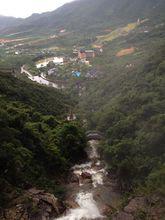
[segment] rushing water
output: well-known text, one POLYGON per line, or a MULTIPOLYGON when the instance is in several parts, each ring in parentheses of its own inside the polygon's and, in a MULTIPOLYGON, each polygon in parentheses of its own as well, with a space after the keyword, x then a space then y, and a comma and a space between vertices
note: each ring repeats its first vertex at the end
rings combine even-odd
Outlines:
POLYGON ((94 202, 93 195, 94 194, 87 192, 82 192, 78 193, 75 200, 79 206, 79 208, 74 209, 70 209, 67 214, 66 216, 57 219, 60 220, 73 220, 90 219, 94 219, 103 218, 103 217, 100 213, 95 201, 94 202))
POLYGON ((93 141, 89 141, 89 145, 90 145, 89 149, 87 151, 90 161, 87 162, 83 164, 77 165, 75 165, 72 169, 73 174, 77 176, 79 180, 79 189, 75 196, 75 202, 77 203, 78 207, 74 209, 71 209, 67 211, 65 216, 60 217, 55 219, 62 220, 80 220, 87 219, 85 220, 96 219, 103 219, 104 217, 100 212, 100 211, 95 200, 94 201, 93 190, 91 189, 97 189, 98 186, 98 189, 100 185, 103 185, 104 181, 104 177, 105 177, 107 173, 105 168, 101 166, 101 162, 99 158, 99 155, 97 151, 97 141, 91 140, 93 141), (92 183, 92 187, 87 190, 84 190, 83 186, 87 184, 85 182, 84 184, 84 179, 82 178, 82 174, 91 176, 92 183))

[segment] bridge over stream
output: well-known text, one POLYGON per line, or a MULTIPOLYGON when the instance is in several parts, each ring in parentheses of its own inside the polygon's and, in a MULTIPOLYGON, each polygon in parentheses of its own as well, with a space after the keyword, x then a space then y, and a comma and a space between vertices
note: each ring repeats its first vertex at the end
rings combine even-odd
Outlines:
POLYGON ((104 138, 103 133, 102 133, 99 131, 94 130, 90 130, 86 132, 87 140, 102 140, 104 138))

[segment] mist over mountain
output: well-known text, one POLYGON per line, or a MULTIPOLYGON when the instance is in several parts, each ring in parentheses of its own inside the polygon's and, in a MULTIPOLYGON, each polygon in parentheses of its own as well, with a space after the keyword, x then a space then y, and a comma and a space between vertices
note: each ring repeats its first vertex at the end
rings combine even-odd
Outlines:
POLYGON ((0 30, 5 29, 3 28, 8 28, 12 26, 15 26, 17 24, 21 24, 19 23, 23 20, 21 18, 17 18, 4 16, 0 15, 0 30))
POLYGON ((70 31, 96 31, 100 29, 100 28, 111 27, 135 21, 139 18, 152 18, 152 17, 160 19, 163 15, 165 8, 165 4, 164 0, 138 0, 140 1, 134 0, 79 0, 66 4, 54 11, 41 14, 35 14, 25 19, 20 20, 16 19, 9 18, 9 22, 4 23, 0 18, 0 23, 4 24, 1 27, 1 33, 9 33, 23 31, 28 31, 31 33, 42 33, 63 28, 65 28, 70 31), (2 30, 3 26, 3 31, 2 30))

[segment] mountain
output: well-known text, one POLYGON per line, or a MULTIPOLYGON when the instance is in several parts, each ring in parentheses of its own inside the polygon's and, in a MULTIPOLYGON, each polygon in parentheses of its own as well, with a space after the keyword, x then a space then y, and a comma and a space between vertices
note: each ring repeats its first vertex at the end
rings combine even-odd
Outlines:
POLYGON ((19 25, 22 20, 21 18, 16 18, 12 17, 2 16, 0 14, 0 30, 2 30, 6 28, 9 28, 13 26, 19 25))
POLYGON ((27 18, 22 20, 21 23, 17 23, 11 27, 5 27, 1 33, 11 33, 25 31, 30 33, 28 34, 41 33, 46 33, 64 28, 70 31, 79 31, 77 32, 85 31, 89 32, 93 31, 97 31, 101 29, 113 27, 117 25, 122 25, 127 23, 136 21, 139 17, 140 19, 147 18, 149 19, 153 17, 159 20, 163 15, 165 8, 165 4, 164 0, 147 0, 145 1, 141 0, 135 1, 137 0, 79 0, 66 4, 54 11, 46 13, 40 14, 34 14, 27 18))

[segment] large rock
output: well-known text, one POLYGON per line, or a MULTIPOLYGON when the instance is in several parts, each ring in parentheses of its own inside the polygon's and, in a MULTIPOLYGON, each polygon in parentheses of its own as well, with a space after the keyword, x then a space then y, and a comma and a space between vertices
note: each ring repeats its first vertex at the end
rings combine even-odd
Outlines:
POLYGON ((20 204, 16 206, 9 209, 5 210, 4 214, 4 218, 1 219, 4 220, 18 220, 16 219, 23 220, 29 220, 29 216, 27 212, 27 210, 24 210, 23 205, 20 204))
POLYGON ((146 201, 147 200, 143 197, 137 197, 133 199, 129 202, 129 203, 124 209, 125 212, 133 214, 137 212, 139 210, 145 210, 146 204, 147 206, 146 201))
POLYGON ((10 209, 6 209, 4 212, 2 219, 1 217, 0 219, 5 220, 48 220, 58 216, 60 214, 64 211, 64 207, 53 194, 47 193, 45 191, 32 188, 31 190, 25 191, 23 195, 15 200, 13 203, 13 205, 10 209))
POLYGON ((79 207, 77 203, 74 201, 70 199, 66 201, 65 200, 65 205, 67 208, 68 209, 75 209, 79 207))
POLYGON ((43 193, 45 194, 41 194, 40 198, 45 202, 46 202, 54 208, 57 214, 60 214, 59 209, 59 203, 57 198, 52 194, 48 193, 43 193))
POLYGON ((112 207, 108 206, 110 205, 105 205, 102 209, 101 215, 102 214, 104 216, 110 216, 110 213, 111 215, 113 211, 112 207))
POLYGON ((69 177, 69 182, 74 183, 79 183, 79 179, 78 176, 74 175, 76 174, 71 174, 70 179, 69 177))
POLYGON ((92 178, 91 174, 87 172, 83 172, 81 175, 82 178, 85 179, 91 179, 92 178))
POLYGON ((135 219, 138 220, 140 219, 139 214, 141 214, 141 213, 145 216, 147 216, 149 220, 156 220, 165 219, 163 218, 165 215, 165 199, 160 196, 154 196, 150 197, 136 197, 131 200, 130 200, 129 204, 125 207, 123 211, 121 211, 117 214, 114 215, 112 219, 115 220, 131 220, 135 219))
POLYGON ((40 207, 39 208, 38 212, 41 213, 39 212, 45 213, 42 215, 46 217, 53 214, 54 212, 55 216, 56 216, 60 214, 60 210, 62 209, 61 205, 58 200, 53 194, 47 193, 42 190, 39 190, 34 188, 27 191, 27 196, 32 200, 36 207, 40 207))

